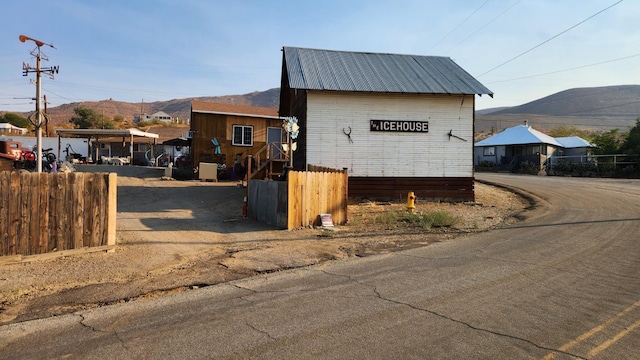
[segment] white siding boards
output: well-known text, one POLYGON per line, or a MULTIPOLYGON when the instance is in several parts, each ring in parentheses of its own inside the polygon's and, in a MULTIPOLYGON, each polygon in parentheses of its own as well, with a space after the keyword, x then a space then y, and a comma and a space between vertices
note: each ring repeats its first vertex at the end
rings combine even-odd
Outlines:
POLYGON ((473 119, 474 95, 388 94, 308 91, 307 114, 309 121, 305 130, 307 142, 307 163, 337 169, 348 168, 350 177, 473 177, 473 119), (428 132, 371 131, 370 120, 415 121, 428 122, 428 132))
POLYGON ((299 151, 294 157, 294 168, 302 169, 310 165, 348 170, 348 195, 353 198, 384 199, 401 199, 411 192, 422 199, 441 199, 463 201, 474 199, 473 157, 473 119, 475 95, 494 94, 448 57, 341 51, 284 47, 279 112, 281 116, 295 116, 301 120, 299 151), (417 123, 428 124, 428 132, 417 131, 417 123))

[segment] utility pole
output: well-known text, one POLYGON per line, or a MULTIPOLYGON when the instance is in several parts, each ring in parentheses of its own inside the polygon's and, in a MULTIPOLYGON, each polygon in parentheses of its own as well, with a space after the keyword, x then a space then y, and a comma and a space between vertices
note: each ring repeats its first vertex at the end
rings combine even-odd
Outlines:
POLYGON ((48 122, 49 124, 48 117, 48 113, 47 104, 48 104, 46 95, 43 95, 44 109, 45 119, 46 117, 45 126, 45 130, 44 134, 47 138, 49 136, 48 129, 48 122))
POLYGON ((36 121, 35 123, 37 138, 36 144, 37 148, 37 155, 36 164, 38 173, 42 172, 42 135, 43 113, 41 103, 41 74, 44 73, 50 76, 51 80, 54 78, 54 74, 59 72, 59 66, 44 68, 41 67, 41 59, 48 60, 48 58, 42 56, 41 48, 44 44, 55 49, 55 48, 52 44, 48 44, 21 34, 18 39, 22 42, 32 41, 36 44, 36 48, 29 53, 36 58, 36 67, 34 68, 30 65, 23 63, 23 76, 27 76, 29 72, 36 72, 36 121))

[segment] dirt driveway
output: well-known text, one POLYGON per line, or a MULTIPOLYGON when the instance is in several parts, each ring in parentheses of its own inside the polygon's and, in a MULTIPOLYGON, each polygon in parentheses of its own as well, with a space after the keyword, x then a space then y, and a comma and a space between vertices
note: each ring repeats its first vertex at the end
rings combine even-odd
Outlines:
POLYGON ((257 274, 311 265, 329 260, 368 255, 427 245, 434 242, 447 241, 472 232, 483 231, 514 220, 529 204, 525 199, 507 191, 482 184, 476 184, 476 204, 455 204, 418 202, 417 211, 425 212, 443 210, 458 218, 456 224, 450 228, 426 230, 388 221, 387 213, 405 211, 404 204, 361 203, 349 205, 349 224, 337 227, 336 231, 324 231, 320 229, 279 230, 241 217, 242 199, 246 191, 232 183, 219 183, 192 181, 170 181, 154 178, 118 177, 118 198, 117 245, 114 252, 68 256, 50 260, 0 266, 0 325, 68 313, 77 310, 142 299, 211 285, 257 274))

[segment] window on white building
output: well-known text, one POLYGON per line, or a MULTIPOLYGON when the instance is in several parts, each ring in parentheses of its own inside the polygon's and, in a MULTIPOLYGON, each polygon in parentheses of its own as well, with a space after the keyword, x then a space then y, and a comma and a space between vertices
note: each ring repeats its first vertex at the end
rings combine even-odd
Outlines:
POLYGON ((484 147, 483 150, 483 155, 486 156, 495 156, 495 147, 493 146, 489 146, 491 147, 484 147))
POLYGON ((237 125, 233 125, 233 140, 232 145, 241 146, 253 146, 253 126, 237 125))

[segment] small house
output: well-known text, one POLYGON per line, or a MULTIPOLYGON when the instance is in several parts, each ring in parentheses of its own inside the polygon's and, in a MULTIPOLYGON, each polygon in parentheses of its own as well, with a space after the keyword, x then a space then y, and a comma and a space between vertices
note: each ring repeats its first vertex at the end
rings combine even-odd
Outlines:
POLYGON ((173 122, 173 117, 165 112, 161 111, 159 111, 152 114, 143 114, 138 117, 138 121, 145 122, 147 122, 157 120, 162 122, 171 123, 173 122))
POLYGON ((559 137, 555 139, 562 145, 562 149, 559 155, 562 156, 568 157, 567 159, 571 162, 581 162, 574 159, 579 158, 591 155, 591 149, 596 146, 587 141, 577 136, 571 136, 569 137, 559 137))
POLYGON ((526 123, 508 128, 495 135, 475 143, 474 165, 480 165, 489 164, 506 169, 516 168, 523 163, 527 163, 540 170, 544 169, 550 158, 561 156, 586 155, 592 144, 576 136, 559 138, 554 138, 534 129, 526 123))
POLYGON ((280 105, 280 115, 298 119, 299 133, 295 141, 297 149, 293 154, 293 167, 299 171, 311 166, 348 170, 349 197, 376 199, 406 199, 408 193, 413 192, 421 199, 474 200, 473 146, 475 95, 492 94, 489 90, 448 57, 341 51, 288 47, 283 47, 280 105))
POLYGON ((27 133, 28 129, 15 126, 9 123, 0 123, 0 133, 6 134, 23 135, 27 133))
MULTIPOLYGON (((191 161, 195 169, 199 167, 199 163, 213 163, 218 164, 218 168, 232 169, 238 159, 244 166, 248 156, 252 157, 257 164, 259 159, 279 156, 283 137, 282 119, 278 115, 278 110, 274 108, 255 107, 251 106, 208 102, 192 100, 190 128, 191 144, 191 161)), ((233 178, 234 174, 229 171, 227 173, 233 178)), ((276 170, 279 175, 281 171, 281 167, 276 170)))

